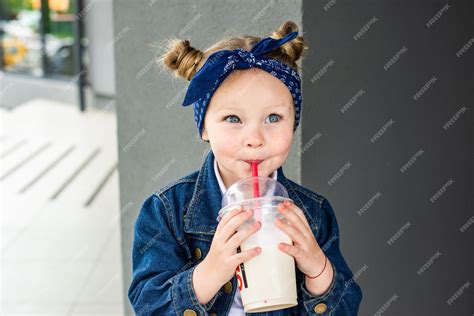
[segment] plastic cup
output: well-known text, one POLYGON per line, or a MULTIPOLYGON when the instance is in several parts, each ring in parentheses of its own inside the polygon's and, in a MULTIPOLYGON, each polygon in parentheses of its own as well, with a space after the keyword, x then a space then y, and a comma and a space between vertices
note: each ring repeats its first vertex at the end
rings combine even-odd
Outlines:
POLYGON ((278 244, 282 242, 292 244, 291 239, 273 223, 277 217, 286 222, 285 218, 278 212, 277 205, 285 201, 292 201, 283 185, 269 177, 250 177, 241 180, 230 186, 223 196, 221 209, 218 215, 217 222, 229 211, 239 206, 243 206, 244 211, 250 208, 254 211, 254 215, 236 229, 240 231, 258 220, 262 223, 260 229, 244 241, 239 250, 244 251, 260 246, 263 252, 246 262, 239 265, 236 270, 236 275, 245 313, 262 312, 276 310, 297 306, 297 297, 295 263, 294 258, 278 249, 278 244), (258 181, 260 197, 254 197, 254 189, 255 181, 258 181))

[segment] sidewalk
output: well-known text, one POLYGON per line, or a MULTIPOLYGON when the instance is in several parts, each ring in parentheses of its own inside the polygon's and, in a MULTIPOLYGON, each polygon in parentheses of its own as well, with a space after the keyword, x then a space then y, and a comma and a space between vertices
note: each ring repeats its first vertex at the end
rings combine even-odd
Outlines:
POLYGON ((79 112, 76 106, 46 100, 36 99, 8 111, 0 109, 1 129, 0 134, 0 165, 1 219, 2 274, 1 315, 123 315, 119 190, 118 185, 116 130, 115 113, 91 109, 84 113, 79 112))

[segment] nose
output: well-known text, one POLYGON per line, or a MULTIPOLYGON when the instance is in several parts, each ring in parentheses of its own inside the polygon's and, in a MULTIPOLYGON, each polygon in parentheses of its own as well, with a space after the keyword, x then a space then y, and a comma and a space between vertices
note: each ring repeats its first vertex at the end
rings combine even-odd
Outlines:
POLYGON ((263 146, 264 142, 264 139, 262 133, 257 129, 253 129, 248 135, 246 141, 246 146, 252 148, 257 148, 263 146))

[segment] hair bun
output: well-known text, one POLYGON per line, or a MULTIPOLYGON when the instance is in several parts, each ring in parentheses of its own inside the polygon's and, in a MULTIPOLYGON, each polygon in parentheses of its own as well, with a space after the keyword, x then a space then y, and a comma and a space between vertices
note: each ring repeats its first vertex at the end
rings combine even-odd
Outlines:
MULTIPOLYGON (((288 56, 288 62, 295 68, 297 68, 296 61, 303 55, 303 50, 308 48, 308 47, 302 36, 297 36, 296 38, 283 44, 280 48, 283 53, 288 56)), ((285 21, 277 30, 272 33, 271 37, 275 39, 280 39, 293 32, 298 32, 298 26, 292 21, 285 21)))
MULTIPOLYGON (((157 59, 159 65, 164 69, 173 73, 177 77, 181 77, 189 81, 191 80, 198 70, 202 67, 209 56, 218 51, 225 50, 234 50, 239 48, 249 51, 262 38, 250 35, 238 37, 226 38, 220 40, 204 51, 191 47, 189 41, 175 38, 168 39, 163 51, 160 50, 163 48, 160 44, 159 51, 163 52, 157 59)), ((303 50, 309 48, 301 35, 287 42, 280 47, 266 54, 265 56, 279 60, 296 70, 301 70, 302 67, 298 66, 296 62, 303 55, 303 50)), ((297 25, 292 21, 285 21, 270 37, 276 39, 280 39, 293 32, 298 31, 297 25)))
POLYGON ((165 53, 159 58, 158 62, 162 64, 169 70, 175 73, 176 76, 184 77, 187 81, 191 80, 203 58, 204 54, 203 52, 197 49, 190 46, 190 42, 186 40, 173 39, 169 41, 168 46, 165 53))

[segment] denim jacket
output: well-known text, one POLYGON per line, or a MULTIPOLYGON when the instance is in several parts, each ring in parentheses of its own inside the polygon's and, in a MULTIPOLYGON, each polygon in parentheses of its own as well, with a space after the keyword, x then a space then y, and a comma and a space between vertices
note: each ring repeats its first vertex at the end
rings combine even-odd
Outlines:
MULTIPOLYGON (((193 288, 192 277, 194 269, 207 255, 218 223, 216 220, 221 204, 222 195, 213 169, 214 155, 210 150, 201 169, 190 174, 160 189, 145 200, 135 222, 132 254, 133 272, 132 280, 127 293, 136 315, 225 315, 229 313, 238 284, 235 276, 221 288, 207 304, 200 304, 193 288)), ((281 167, 277 171, 277 180, 287 189, 289 196, 304 213, 318 243, 332 264, 334 271, 334 277, 328 291, 321 295, 312 295, 306 290, 304 276, 295 264, 296 274, 298 305, 293 307, 274 311, 253 313, 263 315, 357 315, 362 293, 340 251, 338 226, 334 212, 328 200, 322 196, 286 178, 281 167)))

